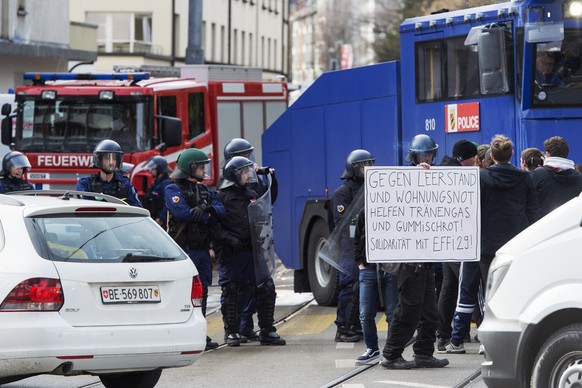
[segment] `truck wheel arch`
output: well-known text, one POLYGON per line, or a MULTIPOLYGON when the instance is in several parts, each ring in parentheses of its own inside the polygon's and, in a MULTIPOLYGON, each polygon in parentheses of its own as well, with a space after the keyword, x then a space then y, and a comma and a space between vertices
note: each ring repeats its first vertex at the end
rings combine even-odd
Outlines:
POLYGON ((311 200, 306 203, 300 226, 300 247, 302 267, 307 270, 307 275, 311 290, 318 304, 326 306, 335 306, 337 303, 337 295, 339 290, 337 270, 324 262, 316 254, 329 235, 329 229, 327 221, 327 211, 326 207, 328 200, 311 200))

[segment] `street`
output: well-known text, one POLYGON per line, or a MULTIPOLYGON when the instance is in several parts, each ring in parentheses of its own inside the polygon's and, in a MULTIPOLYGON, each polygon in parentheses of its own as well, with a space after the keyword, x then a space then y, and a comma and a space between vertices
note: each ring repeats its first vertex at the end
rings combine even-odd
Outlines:
MULTIPOLYGON (((483 358, 478 354, 479 342, 465 343, 467 355, 446 355, 450 363, 447 367, 440 369, 417 369, 400 371, 386 370, 379 365, 367 366, 356 366, 353 361, 365 350, 363 342, 355 343, 334 343, 335 329, 335 308, 318 306, 309 293, 297 294, 293 293, 293 271, 283 269, 275 277, 278 294, 276 312, 278 333, 287 340, 287 345, 282 347, 261 346, 257 342, 244 344, 237 348, 221 345, 218 349, 206 352, 197 362, 188 367, 164 370, 157 386, 162 388, 189 387, 304 387, 381 388, 410 387, 439 388, 444 387, 486 387, 477 375, 483 358)), ((52 376, 38 376, 4 386, 11 388, 38 388, 59 387, 74 388, 103 387, 97 377, 88 376, 68 377, 52 376)), ((213 339, 223 344, 222 318, 219 309, 220 287, 212 286, 209 297, 208 332, 213 339)), ((385 340, 387 327, 382 315, 378 314, 377 320, 381 347, 385 340)), ((409 360, 412 355, 412 349, 408 346, 403 356, 409 360)), ((477 333, 473 327, 472 338, 477 333)), ((446 356, 435 354, 439 358, 446 356)))

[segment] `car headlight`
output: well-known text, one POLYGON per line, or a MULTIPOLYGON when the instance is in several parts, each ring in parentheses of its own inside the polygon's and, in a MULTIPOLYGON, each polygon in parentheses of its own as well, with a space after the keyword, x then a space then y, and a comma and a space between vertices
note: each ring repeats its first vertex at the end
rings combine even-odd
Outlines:
POLYGON ((490 269, 487 282, 486 293, 486 304, 491 299, 501 284, 507 273, 511 265, 512 261, 508 261, 493 267, 493 265, 490 269))

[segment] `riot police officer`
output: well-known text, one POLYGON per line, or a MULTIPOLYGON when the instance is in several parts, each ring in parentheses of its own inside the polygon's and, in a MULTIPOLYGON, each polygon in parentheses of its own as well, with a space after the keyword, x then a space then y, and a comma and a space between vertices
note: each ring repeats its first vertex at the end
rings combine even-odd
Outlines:
POLYGON ((151 174, 154 178, 154 182, 147 190, 143 202, 144 207, 149 210, 152 218, 161 225, 164 226, 166 218, 166 208, 164 202, 166 187, 171 183, 170 174, 172 171, 164 157, 158 155, 151 158, 144 167, 151 172, 151 174))
POLYGON ((121 199, 133 206, 142 207, 135 189, 128 178, 121 175, 120 170, 123 160, 124 153, 118 143, 112 140, 107 139, 98 143, 94 150, 93 157, 93 166, 101 170, 93 175, 79 179, 76 186, 76 191, 82 191, 107 194, 121 199))
MULTIPOLYGON (((355 250, 353 240, 354 236, 350 234, 351 230, 348 225, 341 233, 340 245, 341 249, 341 255, 339 264, 342 269, 339 273, 339 289, 336 322, 337 330, 335 338, 335 342, 359 342, 362 338, 359 317, 359 298, 358 267, 355 260, 355 250)), ((375 164, 375 158, 369 151, 362 149, 355 149, 346 157, 345 169, 341 177, 345 183, 335 191, 331 199, 332 218, 334 227, 338 227, 347 213, 358 215, 359 209, 354 209, 353 206, 363 207, 363 201, 355 202, 356 195, 361 192, 364 181, 364 166, 375 164)))
POLYGON ((410 144, 409 151, 405 159, 413 165, 418 165, 422 163, 427 163, 428 165, 432 165, 436 158, 438 146, 433 139, 429 136, 425 134, 421 134, 414 136, 410 144))
MULTIPOLYGON (((212 283, 212 266, 210 256, 210 225, 218 217, 224 216, 225 211, 223 206, 218 199, 215 193, 202 183, 206 176, 205 169, 211 161, 204 152, 193 147, 182 152, 177 159, 177 168, 169 176, 176 181, 166 186, 164 197, 165 205, 170 213, 168 234, 186 251, 198 270, 203 289, 202 312, 205 317, 208 293, 208 288, 212 283)), ((206 350, 218 348, 218 344, 207 337, 206 350)))
POLYGON ((259 195, 248 186, 256 181, 256 173, 251 160, 240 156, 235 156, 225 165, 223 173, 224 180, 219 189, 218 195, 226 210, 226 216, 220 220, 219 234, 215 236, 216 252, 219 265, 219 284, 222 288, 221 307, 225 331, 225 340, 229 346, 239 346, 241 342, 238 317, 241 307, 240 288, 251 287, 254 293, 260 330, 259 339, 261 345, 285 345, 286 341, 277 334, 274 325, 274 314, 276 295, 275 285, 271 277, 260 284, 256 281, 256 271, 252 246, 248 209, 249 204, 256 201, 259 195))
MULTIPOLYGON (((248 183, 249 188, 261 196, 270 188, 271 192, 271 204, 275 203, 278 193, 278 182, 273 168, 267 167, 261 167, 254 163, 254 147, 246 139, 240 138, 233 138, 224 146, 224 156, 225 162, 229 161, 235 156, 241 156, 253 161, 253 165, 257 174, 262 175, 271 175, 271 182, 269 186, 263 179, 257 179, 256 182, 248 183)), ((250 288, 245 289, 242 285, 239 289, 241 304, 239 331, 243 343, 247 340, 254 341, 258 341, 259 337, 254 330, 253 314, 256 313, 255 301, 250 288)))
POLYGON ((15 151, 11 151, 5 155, 2 161, 2 177, 0 180, 0 193, 28 190, 33 190, 35 186, 23 179, 23 175, 31 166, 27 157, 22 153, 15 151))

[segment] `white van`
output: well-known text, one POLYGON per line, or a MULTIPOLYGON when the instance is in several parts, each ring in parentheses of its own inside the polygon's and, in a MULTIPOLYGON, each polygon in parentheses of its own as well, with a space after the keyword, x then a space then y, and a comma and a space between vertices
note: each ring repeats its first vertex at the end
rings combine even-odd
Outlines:
POLYGON ((497 251, 489 272, 484 320, 479 328, 479 338, 484 346, 486 360, 482 365, 482 378, 489 387, 529 387, 540 388, 581 386, 582 380, 582 197, 577 197, 557 209, 518 235, 497 251))

